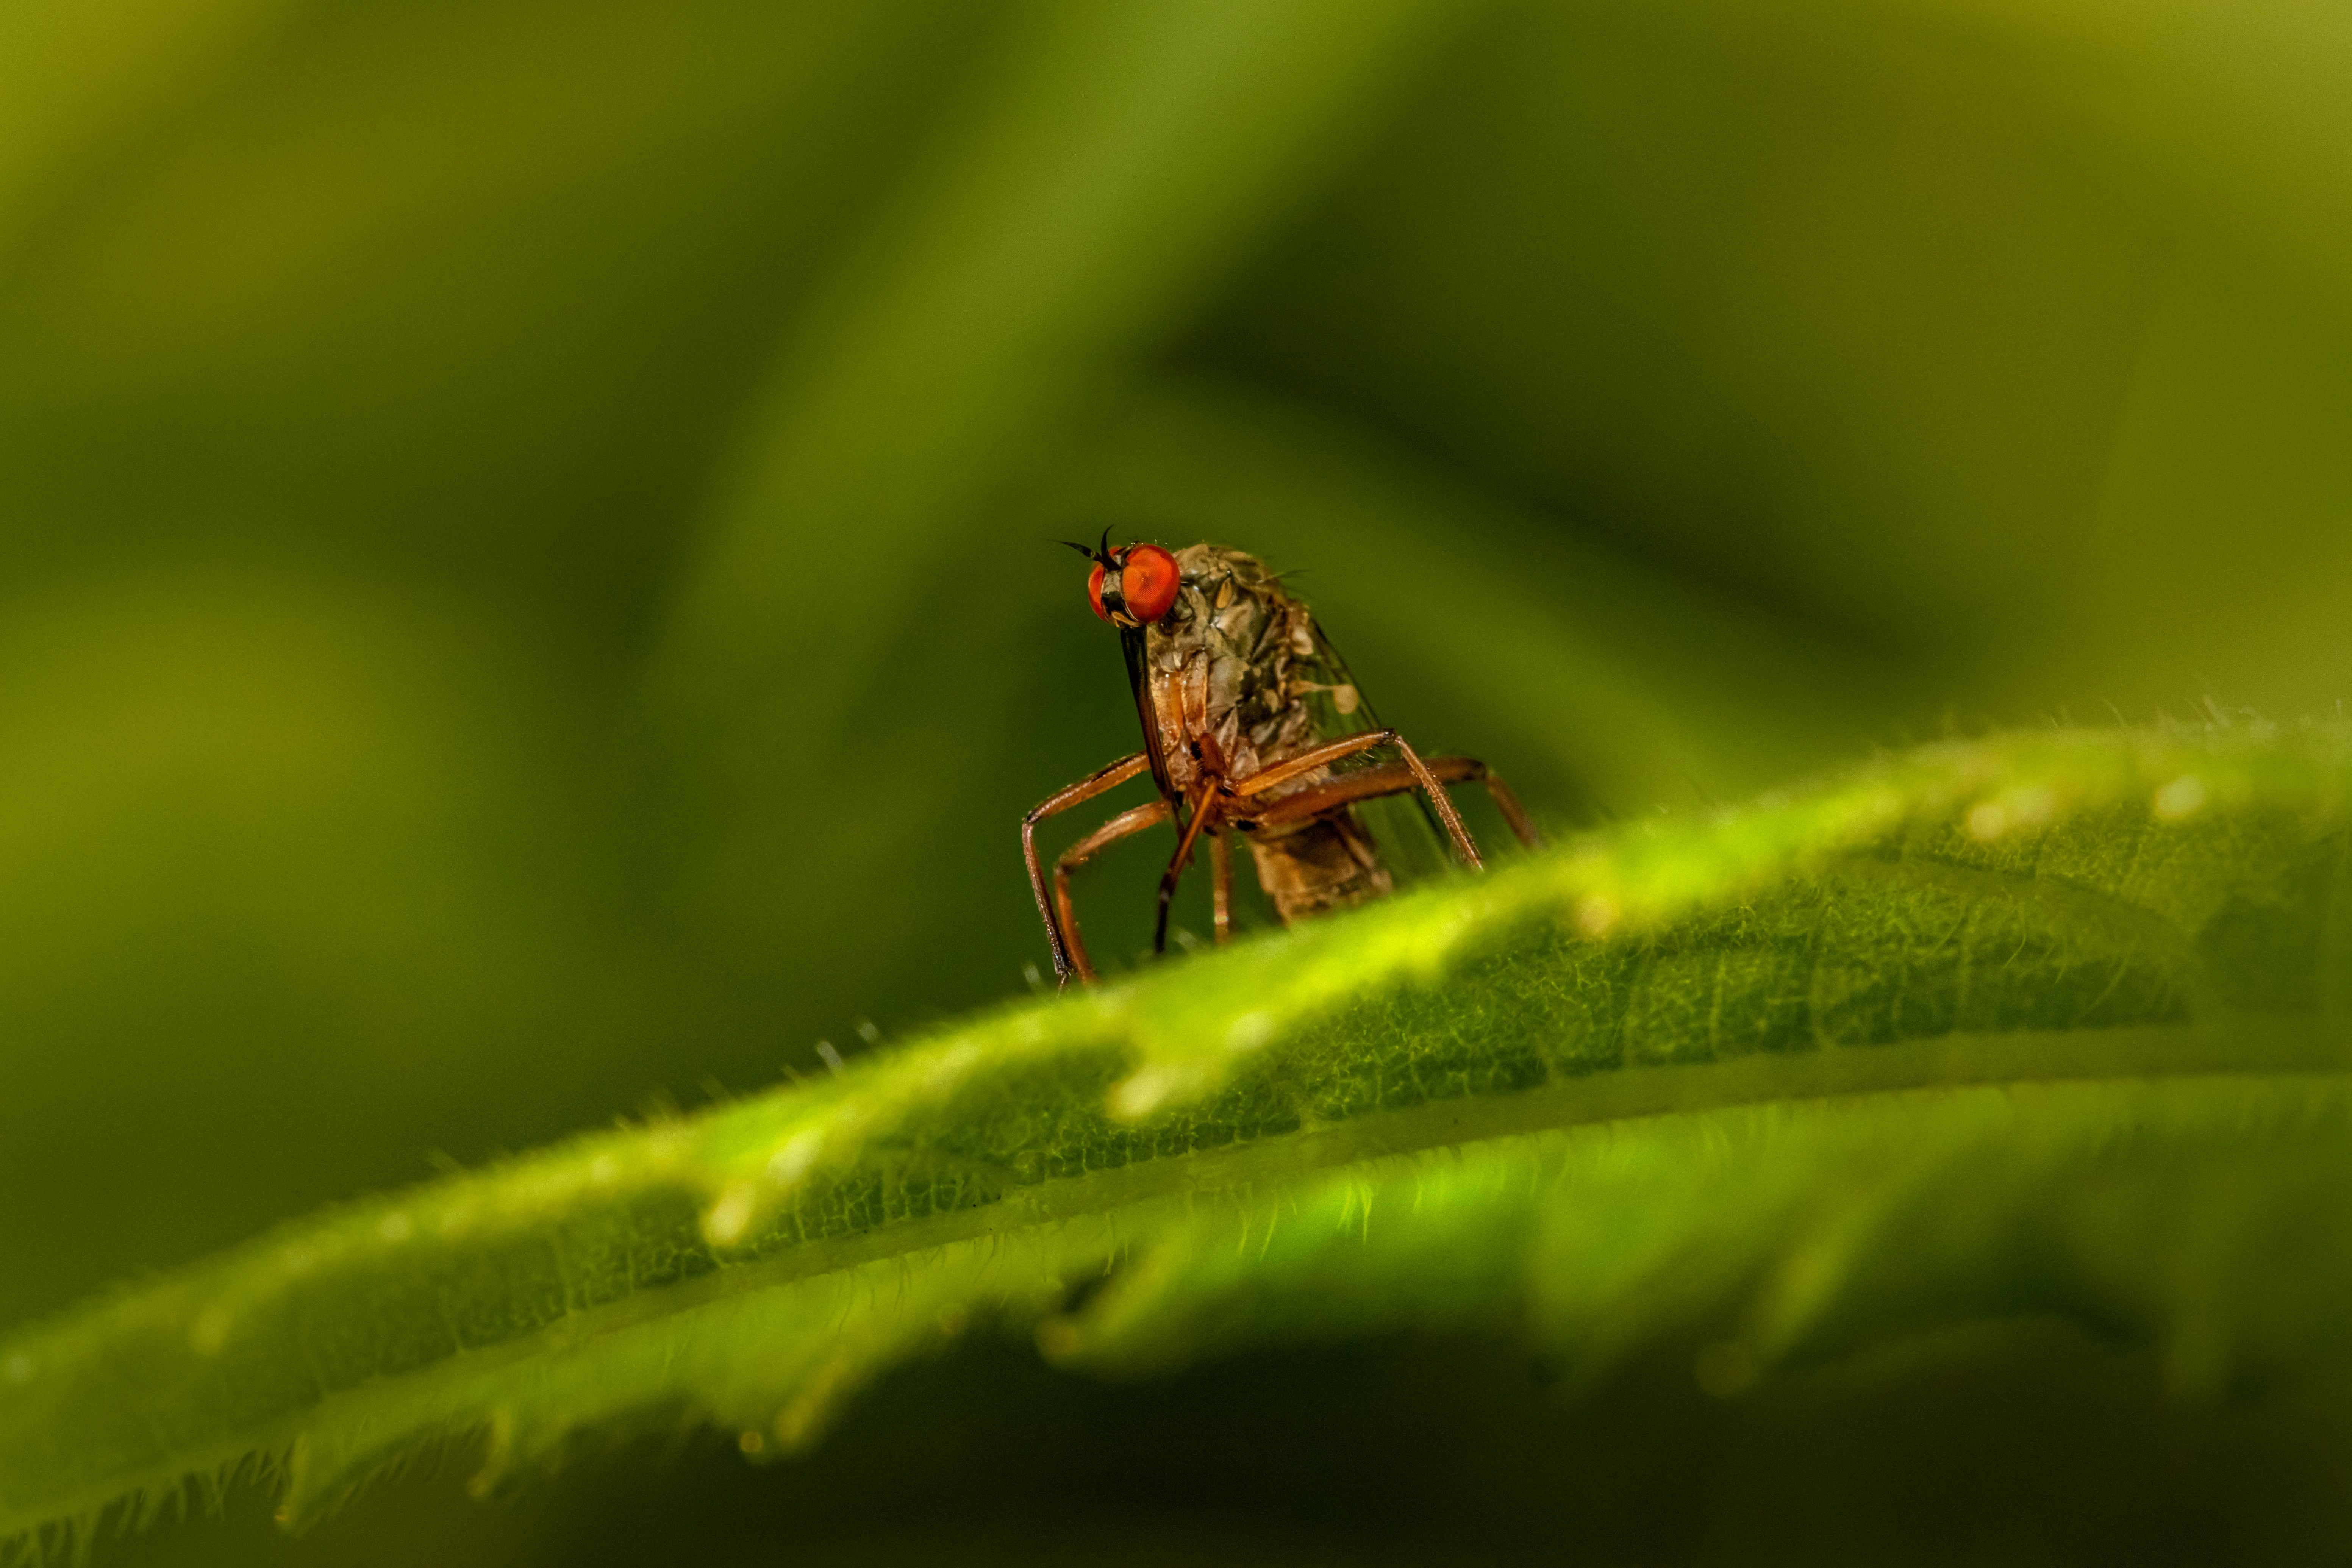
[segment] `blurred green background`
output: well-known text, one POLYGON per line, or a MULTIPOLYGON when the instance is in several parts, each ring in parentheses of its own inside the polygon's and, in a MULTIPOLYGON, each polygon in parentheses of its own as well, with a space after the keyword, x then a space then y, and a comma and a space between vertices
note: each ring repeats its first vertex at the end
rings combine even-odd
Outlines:
MULTIPOLYGON (((646 1109, 748 1090, 1010 994, 1045 957, 1013 844, 1023 809, 1134 743, 1121 668, 1056 538, 1098 529, 1241 544, 1297 575, 1385 715, 1424 747, 1484 754, 1559 829, 1731 797, 1889 745, 1997 723, 2336 710, 2352 675, 2352 11, 2310 0, 1825 0, 1444 4, 1435 0, 783 4, 716 0, 12 0, 0 17, 0 1321, 18 1321, 322 1203, 646 1109)), ((1724 1415, 1687 1389, 1560 1412, 1484 1349, 1427 1348, 1221 1370, 1155 1389, 1089 1390, 1010 1359, 914 1374, 809 1468, 749 1473, 714 1447, 630 1454, 505 1510, 409 1482, 289 1547, 243 1502, 217 1524, 100 1549, 103 1561, 772 1561, 806 1521, 926 1561, 1083 1557, 1117 1528, 1135 1551, 1290 1563, 1449 1533, 1469 1509, 1504 1557, 1564 1526, 1530 1451, 1585 1456, 1585 1528, 1618 1509, 1604 1561, 1772 1560, 1778 1541, 1969 1561, 1935 1509, 2036 1521, 2074 1506, 1935 1447, 2014 1436, 2019 1408, 1978 1387, 1932 1441, 1893 1413, 1724 1415), (1512 1459, 1397 1526, 1363 1475, 1429 1464, 1433 1431, 1519 1431, 1512 1459), (912 1441, 922 1529, 871 1473, 912 1441), (1871 1506, 1833 1510, 1801 1478, 1852 1463, 1871 1506), (1207 1448, 1260 1459, 1255 1489, 1171 1459, 1207 1448), (1916 1475, 1959 1473, 1958 1502, 1888 1504, 1916 1475), (1875 1420, 1892 1435, 1830 1456, 1820 1432, 1875 1420), (1320 1410, 1313 1438, 1267 1420, 1271 1407, 1320 1410), (1784 1427, 1800 1456, 1743 1481, 1784 1427), (1097 1474, 1131 1440, 1133 1488, 1097 1474)), ((2293 1443, 2167 1425, 2126 1373, 2042 1347, 2095 1405, 2115 1497, 2198 1497, 2271 1519, 2293 1443)), ((1138 846, 1089 889, 1104 952, 1144 946, 1154 852, 1138 846)), ((2157 1555, 2203 1540, 2159 1509, 2138 1523, 2157 1555)))

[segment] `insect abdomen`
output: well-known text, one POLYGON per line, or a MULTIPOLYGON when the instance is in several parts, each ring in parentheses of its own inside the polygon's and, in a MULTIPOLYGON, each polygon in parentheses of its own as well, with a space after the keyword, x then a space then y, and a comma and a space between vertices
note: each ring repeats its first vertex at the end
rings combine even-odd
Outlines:
POLYGON ((1391 889, 1391 879, 1380 862, 1370 837, 1352 813, 1343 812, 1311 820, 1276 837, 1249 840, 1258 880, 1284 925, 1385 895, 1391 889))

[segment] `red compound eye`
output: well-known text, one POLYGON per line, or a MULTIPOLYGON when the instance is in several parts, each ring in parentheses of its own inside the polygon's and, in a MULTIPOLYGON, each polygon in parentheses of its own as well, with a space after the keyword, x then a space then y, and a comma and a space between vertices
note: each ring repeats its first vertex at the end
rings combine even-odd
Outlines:
POLYGON ((1100 618, 1108 623, 1110 617, 1103 604, 1102 589, 1106 571, 1102 565, 1096 564, 1090 574, 1087 584, 1087 595, 1094 612, 1100 618))
POLYGON ((1129 614, 1142 622, 1155 622, 1166 615, 1175 603, 1181 584, 1179 568, 1174 557, 1163 548, 1150 543, 1131 546, 1121 557, 1120 594, 1129 614))

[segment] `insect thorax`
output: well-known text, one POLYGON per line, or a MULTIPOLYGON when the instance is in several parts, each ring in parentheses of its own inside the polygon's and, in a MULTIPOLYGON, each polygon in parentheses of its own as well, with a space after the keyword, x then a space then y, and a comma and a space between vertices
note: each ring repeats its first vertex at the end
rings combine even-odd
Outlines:
POLYGON ((1305 699, 1312 682, 1306 667, 1316 658, 1313 622, 1306 606, 1286 592, 1260 562, 1246 553, 1211 544, 1197 544, 1174 552, 1182 576, 1179 597, 1169 614, 1145 631, 1145 652, 1152 701, 1169 772, 1167 782, 1179 795, 1188 793, 1200 775, 1191 747, 1204 735, 1212 738, 1232 777, 1242 777, 1305 750, 1318 740, 1314 716, 1305 699))

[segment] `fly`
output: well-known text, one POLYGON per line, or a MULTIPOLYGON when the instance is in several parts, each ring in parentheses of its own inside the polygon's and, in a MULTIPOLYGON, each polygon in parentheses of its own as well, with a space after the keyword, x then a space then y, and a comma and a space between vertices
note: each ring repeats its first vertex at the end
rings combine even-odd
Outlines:
POLYGON ((1144 748, 1057 792, 1024 817, 1022 831, 1024 858, 1060 983, 1095 978, 1070 900, 1070 874, 1111 844, 1170 822, 1179 841, 1160 883, 1154 952, 1165 952, 1172 896, 1199 841, 1208 839, 1215 939, 1230 936, 1232 896, 1231 833, 1243 835, 1262 888, 1284 924, 1387 894, 1393 880, 1357 807, 1417 791, 1456 859, 1483 870, 1479 851, 1445 794, 1447 784, 1483 782, 1519 842, 1536 847, 1542 840, 1511 791, 1478 760, 1455 755, 1423 759, 1393 730, 1381 726, 1306 605, 1254 556, 1205 542, 1172 552, 1149 542, 1109 548, 1107 531, 1099 546, 1071 545, 1094 563, 1087 591, 1096 614, 1118 629, 1139 719, 1144 748), (1034 845, 1036 825, 1149 771, 1160 798, 1117 815, 1057 857, 1049 881, 1034 845))

